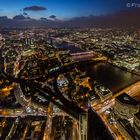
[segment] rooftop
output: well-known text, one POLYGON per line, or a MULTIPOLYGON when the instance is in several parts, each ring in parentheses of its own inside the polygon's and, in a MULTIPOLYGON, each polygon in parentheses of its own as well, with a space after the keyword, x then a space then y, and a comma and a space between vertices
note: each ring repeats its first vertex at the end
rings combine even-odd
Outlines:
POLYGON ((138 134, 135 132, 133 128, 127 120, 122 119, 118 119, 118 121, 120 124, 127 132, 131 137, 132 138, 135 140, 138 140, 140 138, 138 134))
POLYGON ((127 94, 125 93, 122 94, 115 98, 119 101, 119 102, 130 105, 136 106, 140 103, 134 99, 127 94))
POLYGON ((140 120, 140 112, 139 112, 134 115, 140 120))

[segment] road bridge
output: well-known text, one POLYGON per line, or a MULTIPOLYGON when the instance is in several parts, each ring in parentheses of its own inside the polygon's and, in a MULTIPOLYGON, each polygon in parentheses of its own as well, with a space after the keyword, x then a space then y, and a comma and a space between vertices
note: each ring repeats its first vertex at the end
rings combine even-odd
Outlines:
POLYGON ((102 55, 92 51, 87 51, 85 52, 71 53, 71 56, 74 61, 80 61, 93 60, 98 60, 107 61, 107 59, 104 55, 103 57, 102 55))

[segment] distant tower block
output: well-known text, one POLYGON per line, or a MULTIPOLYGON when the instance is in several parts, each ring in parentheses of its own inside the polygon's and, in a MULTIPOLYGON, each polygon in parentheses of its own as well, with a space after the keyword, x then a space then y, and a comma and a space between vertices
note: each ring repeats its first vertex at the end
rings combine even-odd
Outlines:
POLYGON ((25 45, 29 47, 30 48, 34 48, 34 42, 33 38, 28 38, 30 37, 26 36, 25 43, 25 45))

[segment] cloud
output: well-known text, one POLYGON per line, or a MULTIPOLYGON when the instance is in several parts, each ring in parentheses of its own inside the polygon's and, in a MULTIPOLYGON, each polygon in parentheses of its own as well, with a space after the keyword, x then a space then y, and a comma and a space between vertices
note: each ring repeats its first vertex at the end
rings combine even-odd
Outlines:
POLYGON ((51 15, 50 17, 49 15, 49 18, 54 19, 57 17, 55 15, 51 15))
POLYGON ((22 14, 26 16, 29 14, 25 12, 22 14))
POLYGON ((100 16, 96 16, 92 15, 84 17, 77 17, 66 20, 55 20, 56 18, 54 20, 50 20, 45 18, 40 18, 39 20, 35 20, 26 16, 22 15, 18 15, 16 16, 12 19, 4 20, 8 18, 6 17, 0 17, 0 29, 3 28, 24 28, 31 27, 29 28, 36 27, 47 27, 54 28, 58 27, 63 28, 61 27, 66 27, 70 28, 75 27, 94 28, 92 27, 103 28, 111 28, 113 27, 118 28, 122 27, 121 28, 127 27, 128 28, 140 28, 140 17, 139 19, 140 8, 136 8, 138 9, 130 9, 116 12, 112 14, 100 16))
POLYGON ((0 20, 7 20, 9 18, 6 16, 0 16, 0 20))
POLYGON ((41 17, 40 20, 43 21, 47 21, 47 18, 41 17))
POLYGON ((25 16, 21 15, 17 15, 12 18, 15 20, 25 20, 27 18, 25 16))
POLYGON ((47 8, 42 6, 29 6, 31 7, 26 7, 22 10, 25 11, 34 11, 34 12, 47 10, 47 8))

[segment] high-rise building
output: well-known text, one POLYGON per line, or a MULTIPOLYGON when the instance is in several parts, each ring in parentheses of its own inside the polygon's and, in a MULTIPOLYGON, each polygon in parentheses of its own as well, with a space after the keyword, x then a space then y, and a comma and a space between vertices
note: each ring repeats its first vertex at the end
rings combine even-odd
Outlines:
POLYGON ((134 117, 134 121, 133 126, 137 134, 140 136, 140 112, 139 112, 135 114, 134 117))
POLYGON ((139 102, 134 99, 127 94, 125 93, 122 94, 117 97, 116 98, 115 100, 114 113, 118 118, 127 119, 131 119, 133 118, 135 113, 139 112, 139 102))

